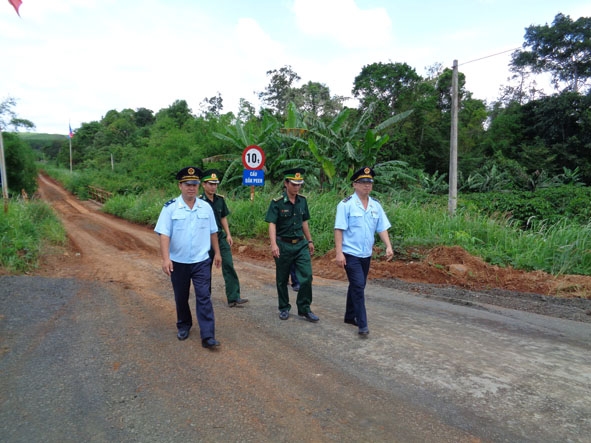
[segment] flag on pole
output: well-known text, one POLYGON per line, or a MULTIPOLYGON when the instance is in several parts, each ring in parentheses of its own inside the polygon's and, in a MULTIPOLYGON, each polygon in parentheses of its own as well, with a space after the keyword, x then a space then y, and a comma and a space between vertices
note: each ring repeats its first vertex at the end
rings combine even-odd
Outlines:
POLYGON ((14 8, 17 14, 20 18, 19 7, 21 6, 22 2, 22 0, 8 0, 9 2, 14 8))
POLYGON ((73 130, 72 132, 71 124, 69 124, 69 138, 72 139, 74 135, 73 130))

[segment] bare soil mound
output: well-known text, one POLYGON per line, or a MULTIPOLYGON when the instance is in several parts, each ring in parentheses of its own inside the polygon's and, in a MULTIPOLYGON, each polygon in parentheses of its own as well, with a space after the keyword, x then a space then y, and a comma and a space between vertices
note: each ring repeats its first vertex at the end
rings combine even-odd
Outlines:
MULTIPOLYGON (((477 257, 471 255, 461 247, 447 247, 442 246, 427 250, 412 250, 412 256, 421 258, 414 260, 396 259, 390 262, 379 258, 383 252, 376 248, 377 259, 372 260, 369 278, 374 280, 381 279, 398 279, 408 283, 422 283, 447 286, 453 286, 474 291, 490 290, 494 289, 512 292, 529 293, 566 298, 578 298, 591 299, 591 276, 569 275, 554 276, 541 271, 528 272, 508 267, 501 267, 489 264, 477 257)), ((237 243, 236 254, 243 259, 272 261, 272 256, 266 240, 243 240, 237 243)), ((323 256, 314 258, 313 263, 314 274, 326 279, 346 280, 345 272, 334 264, 334 250, 323 256)))

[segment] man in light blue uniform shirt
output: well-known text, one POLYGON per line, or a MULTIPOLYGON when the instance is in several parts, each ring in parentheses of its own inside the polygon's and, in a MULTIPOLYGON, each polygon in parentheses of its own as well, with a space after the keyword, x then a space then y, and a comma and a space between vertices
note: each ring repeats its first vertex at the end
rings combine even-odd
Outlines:
POLYGON ((341 201, 337 206, 334 233, 335 241, 336 263, 345 269, 349 281, 344 322, 353 325, 358 326, 360 335, 365 336, 369 333, 365 303, 365 296, 364 292, 370 265, 376 232, 386 246, 386 256, 388 260, 392 258, 393 252, 387 231, 391 225, 380 203, 369 195, 372 189, 375 173, 370 167, 364 167, 355 172, 352 177, 355 193, 341 201))
POLYGON ((203 348, 214 348, 220 344, 215 338, 215 322, 210 289, 211 268, 210 249, 214 250, 214 265, 219 268, 221 264, 221 259, 218 241, 216 220, 213 211, 208 203, 197 198, 201 172, 197 167, 186 167, 177 173, 176 178, 182 195, 167 202, 162 209, 154 230, 159 236, 163 272, 171 278, 175 299, 177 315, 177 339, 182 340, 187 339, 192 325, 192 315, 189 304, 190 286, 192 281, 196 297, 196 313, 203 348))

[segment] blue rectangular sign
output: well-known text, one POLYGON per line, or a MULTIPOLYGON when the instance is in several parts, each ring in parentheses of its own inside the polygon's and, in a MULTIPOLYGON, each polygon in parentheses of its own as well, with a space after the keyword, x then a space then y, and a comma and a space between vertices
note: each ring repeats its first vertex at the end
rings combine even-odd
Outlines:
POLYGON ((264 170, 243 170, 243 185, 250 186, 264 186, 264 170))

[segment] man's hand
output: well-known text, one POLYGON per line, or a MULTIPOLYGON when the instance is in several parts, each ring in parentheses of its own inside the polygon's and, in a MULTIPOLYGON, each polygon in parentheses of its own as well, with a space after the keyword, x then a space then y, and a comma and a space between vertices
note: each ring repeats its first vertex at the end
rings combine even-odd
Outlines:
POLYGON ((385 253, 387 261, 388 261, 392 260, 394 253, 393 255, 393 251, 392 247, 387 247, 386 249, 386 253, 385 253))
POLYGON ((162 269, 165 274, 169 276, 170 276, 173 271, 173 264, 171 260, 169 259, 164 259, 162 263, 162 269))
POLYGON ((346 260, 344 255, 342 252, 336 254, 336 264, 342 268, 344 268, 345 265, 346 267, 346 260))

